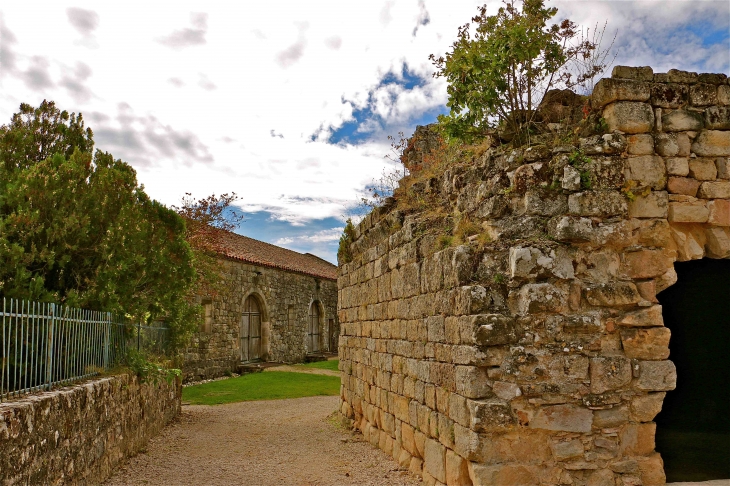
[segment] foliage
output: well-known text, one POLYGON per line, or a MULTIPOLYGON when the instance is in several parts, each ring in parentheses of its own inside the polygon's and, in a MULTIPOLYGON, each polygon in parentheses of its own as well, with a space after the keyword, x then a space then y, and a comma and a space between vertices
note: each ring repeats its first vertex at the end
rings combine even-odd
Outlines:
POLYGON ((263 372, 244 375, 240 377, 215 381, 183 388, 183 400, 195 404, 214 405, 244 401, 295 398, 314 396, 333 396, 339 394, 340 377, 303 373, 277 371, 263 372))
POLYGON ((519 138, 528 136, 535 120, 536 108, 545 93, 551 88, 560 86, 568 88, 585 82, 600 73, 606 67, 600 62, 594 63, 591 67, 575 77, 567 64, 578 59, 590 59, 597 47, 595 42, 583 36, 576 42, 579 33, 575 24, 567 18, 556 24, 549 24, 558 9, 545 7, 544 0, 524 0, 520 9, 514 0, 506 0, 495 16, 487 16, 487 5, 480 7, 476 16, 472 18, 475 28, 472 33, 469 23, 460 27, 451 51, 444 57, 429 56, 436 68, 435 77, 446 77, 448 88, 450 114, 438 118, 448 137, 470 142, 484 137, 489 129, 500 123, 519 138))
POLYGON ((149 360, 144 354, 132 349, 127 351, 126 363, 130 370, 144 383, 149 383, 156 384, 164 380, 169 384, 173 382, 177 377, 181 376, 181 370, 174 368, 168 368, 149 360))
POLYGON ((346 224, 343 230, 343 235, 340 237, 337 257, 339 265, 352 262, 352 253, 350 247, 351 243, 355 240, 355 229, 351 219, 347 219, 346 224))
POLYGON ((52 102, 43 102, 37 110, 24 104, 9 124, 0 128, 0 296, 56 302, 72 306, 127 314, 134 321, 164 320, 169 327, 172 346, 179 345, 179 331, 184 328, 194 310, 185 299, 194 279, 193 255, 185 239, 185 221, 173 211, 150 199, 136 180, 136 173, 132 167, 108 153, 97 151, 92 158, 93 138, 91 130, 84 128, 82 117, 59 111, 52 102))

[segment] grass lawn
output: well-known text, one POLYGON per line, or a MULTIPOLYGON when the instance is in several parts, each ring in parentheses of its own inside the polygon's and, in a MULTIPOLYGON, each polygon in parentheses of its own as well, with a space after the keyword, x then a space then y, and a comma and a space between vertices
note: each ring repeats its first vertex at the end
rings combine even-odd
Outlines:
POLYGON ((313 362, 305 364, 297 365, 295 366, 300 366, 310 368, 322 369, 329 370, 337 372, 338 370, 339 361, 339 359, 332 360, 313 362))
POLYGON ((340 377, 288 372, 272 372, 248 374, 240 377, 210 382, 203 384, 183 388, 182 400, 194 404, 213 405, 244 401, 295 398, 311 396, 338 395, 340 386, 340 377))

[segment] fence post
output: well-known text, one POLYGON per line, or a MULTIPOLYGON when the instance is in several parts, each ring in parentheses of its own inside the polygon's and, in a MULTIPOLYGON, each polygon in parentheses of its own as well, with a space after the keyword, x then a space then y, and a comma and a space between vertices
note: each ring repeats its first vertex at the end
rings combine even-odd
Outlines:
POLYGON ((107 312, 106 315, 105 327, 104 344, 103 365, 105 371, 109 368, 109 348, 110 344, 111 320, 111 313, 107 312))
POLYGON ((48 328, 48 335, 47 340, 48 344, 47 349, 46 376, 47 389, 50 390, 52 385, 52 363, 54 358, 53 353, 53 338, 55 315, 55 304, 51 302, 50 307, 50 318, 48 328))

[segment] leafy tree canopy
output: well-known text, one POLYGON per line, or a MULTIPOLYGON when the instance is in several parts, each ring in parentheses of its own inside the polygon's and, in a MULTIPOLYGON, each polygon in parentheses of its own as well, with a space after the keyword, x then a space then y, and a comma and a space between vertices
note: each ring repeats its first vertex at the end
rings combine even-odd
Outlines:
POLYGON ((194 257, 186 238, 185 222, 176 212, 149 198, 137 181, 135 171, 131 166, 107 153, 98 150, 92 157, 93 132, 84 126, 82 116, 60 111, 52 102, 44 101, 37 109, 23 103, 8 125, 0 128, 0 296, 49 301, 98 310, 121 312, 148 321, 163 317, 171 329, 173 339, 183 339, 198 309, 189 302, 188 294, 195 279, 194 257))
POLYGON ((456 40, 445 57, 429 56, 436 67, 435 77, 445 77, 448 83, 448 90, 450 114, 440 117, 440 123, 449 137, 472 141, 482 137, 499 122, 517 134, 525 134, 534 120, 535 110, 545 92, 558 84, 564 87, 572 87, 599 73, 594 70, 580 72, 576 78, 567 65, 574 60, 584 60, 592 56, 597 47, 596 43, 584 38, 573 22, 566 19, 557 24, 550 24, 558 9, 545 7, 544 0, 524 0, 520 6, 513 0, 506 0, 496 15, 488 16, 486 4, 479 8, 478 14, 472 20, 474 29, 468 23, 459 28, 456 40))

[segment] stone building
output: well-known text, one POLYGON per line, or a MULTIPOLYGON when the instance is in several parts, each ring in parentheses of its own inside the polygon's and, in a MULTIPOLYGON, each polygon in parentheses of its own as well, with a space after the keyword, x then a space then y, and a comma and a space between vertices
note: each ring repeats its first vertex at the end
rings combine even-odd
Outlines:
POLYGON ((583 486, 652 485, 681 480, 730 478, 727 443, 730 436, 730 352, 730 165, 730 86, 725 74, 700 74, 675 70, 654 74, 651 68, 616 67, 611 78, 599 81, 590 100, 599 134, 571 140, 574 133, 519 150, 493 148, 431 173, 412 188, 425 203, 406 205, 394 203, 370 214, 356 227, 351 261, 339 267, 340 360, 342 373, 341 411, 370 441, 431 484, 466 485, 569 485, 583 486))
POLYGON ((290 363, 305 361, 308 354, 336 351, 339 331, 337 313, 336 266, 310 253, 303 254, 233 233, 223 231, 219 261, 223 279, 223 291, 213 298, 203 296, 204 319, 185 354, 183 371, 186 380, 214 377, 236 370, 243 364, 267 361, 290 363))

